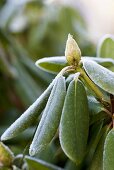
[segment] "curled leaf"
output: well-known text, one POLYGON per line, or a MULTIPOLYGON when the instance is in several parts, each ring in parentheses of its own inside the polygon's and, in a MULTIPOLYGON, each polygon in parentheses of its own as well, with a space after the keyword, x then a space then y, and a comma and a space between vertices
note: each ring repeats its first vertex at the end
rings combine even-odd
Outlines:
POLYGON ((84 60, 83 62, 83 66, 86 72, 93 82, 97 85, 104 90, 109 93, 114 94, 114 73, 107 69, 102 66, 101 66, 95 62, 91 60, 84 60))
POLYGON ((61 71, 59 70, 61 70, 68 65, 65 57, 63 56, 54 56, 56 57, 51 57, 39 59, 40 60, 36 61, 35 65, 36 63, 36 67, 37 66, 41 69, 48 72, 55 74, 59 72, 61 71))
POLYGON ((97 56, 100 57, 106 58, 109 57, 113 59, 114 59, 114 49, 113 51, 114 47, 114 36, 108 34, 108 35, 103 36, 103 37, 100 42, 97 50, 97 56))

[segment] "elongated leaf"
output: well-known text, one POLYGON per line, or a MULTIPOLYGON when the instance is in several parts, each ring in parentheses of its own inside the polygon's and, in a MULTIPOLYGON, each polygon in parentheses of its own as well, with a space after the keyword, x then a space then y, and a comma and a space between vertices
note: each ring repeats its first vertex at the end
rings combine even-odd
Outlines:
POLYGON ((94 97, 90 96, 88 98, 89 109, 90 117, 90 125, 91 125, 96 122, 100 120, 104 120, 102 119, 108 118, 108 116, 104 109, 104 108, 101 103, 97 101, 94 97))
POLYGON ((48 163, 39 159, 32 158, 28 156, 26 156, 25 159, 27 163, 29 170, 62 170, 62 168, 60 168, 51 164, 48 163))
POLYGON ((66 81, 66 85, 67 89, 70 83, 73 79, 75 75, 76 74, 71 74, 67 77, 66 81))
POLYGON ((37 66, 45 71, 47 71, 51 73, 57 73, 63 68, 66 66, 67 66, 67 62, 65 57, 63 56, 55 56, 57 57, 53 57, 45 58, 41 59, 36 62, 36 66, 37 66))
MULTIPOLYGON (((41 69, 47 72, 49 72, 55 74, 59 72, 60 72, 61 69, 68 65, 66 59, 66 57, 64 56, 54 56, 56 57, 51 57, 40 59, 36 62, 36 66, 37 66, 41 69)), ((95 61, 101 65, 103 65, 105 67, 110 67, 114 65, 114 60, 109 58, 103 59, 104 58, 90 57, 85 56, 81 58, 81 59, 83 63, 83 60, 87 59, 95 61)))
POLYGON ((73 162, 69 160, 68 160, 65 166, 65 170, 81 170, 82 169, 81 165, 75 166, 77 165, 73 162))
POLYGON ((114 37, 111 35, 105 35, 101 40, 97 50, 97 56, 100 57, 106 58, 109 57, 113 59, 114 59, 114 37))
POLYGON ((104 111, 101 111, 97 113, 90 117, 90 125, 94 124, 96 122, 101 120, 105 120, 106 118, 106 120, 110 119, 109 115, 104 111))
POLYGON ((90 116, 92 116, 97 113, 98 113, 104 109, 101 103, 98 101, 92 96, 88 96, 88 105, 89 103, 90 116))
POLYGON ((56 132, 59 125, 60 117, 61 117, 62 109, 64 101, 64 100, 66 93, 65 78, 62 76, 60 76, 57 80, 53 88, 49 98, 45 109, 38 127, 31 145, 30 148, 29 152, 32 156, 36 154, 36 153, 40 153, 50 142, 54 136, 56 132))
MULTIPOLYGON (((91 164, 89 168, 89 170, 103 170, 103 152, 105 139, 108 132, 107 127, 107 126, 103 128, 102 131, 102 135, 99 142, 97 147, 93 158, 91 164)), ((108 168, 107 170, 109 170, 108 168)))
POLYGON ((106 138, 105 145, 104 145, 103 160, 103 170, 114 170, 114 129, 112 129, 108 134, 106 138))
POLYGON ((44 149, 39 155, 38 153, 38 157, 36 158, 38 158, 45 161, 49 163, 55 163, 55 159, 56 161, 55 156, 57 149, 54 143, 55 142, 51 142, 46 148, 47 149, 44 149))
POLYGON ((89 138, 90 139, 88 143, 88 150, 86 156, 86 164, 90 164, 93 157, 94 153, 96 149, 100 139, 103 134, 102 129, 103 125, 103 121, 101 121, 103 120, 99 121, 94 124, 92 124, 94 125, 90 127, 89 138))
POLYGON ((35 120, 37 119, 39 114, 41 113, 45 106, 49 96, 54 83, 51 83, 49 86, 36 101, 21 115, 9 128, 5 131, 1 137, 2 142, 3 140, 7 140, 12 138, 16 136, 23 131, 29 127, 34 121, 35 120))
POLYGON ((78 82, 78 77, 77 75, 77 79, 72 81, 69 86, 68 89, 64 105, 61 119, 60 124, 60 140, 61 146, 66 155, 74 162, 77 164, 81 163, 82 160, 84 156, 86 149, 87 140, 88 136, 89 120, 89 115, 87 98, 85 90, 83 85, 79 80, 78 82))
POLYGON ((82 60, 83 63, 83 60, 90 60, 94 61, 103 66, 108 68, 109 67, 114 66, 114 60, 110 58, 106 58, 94 57, 82 57, 81 61, 82 60))
POLYGON ((84 60, 83 65, 86 72, 93 82, 97 85, 104 90, 109 93, 114 94, 114 73, 110 71, 102 66, 101 66, 95 62, 93 61, 88 60, 84 60))

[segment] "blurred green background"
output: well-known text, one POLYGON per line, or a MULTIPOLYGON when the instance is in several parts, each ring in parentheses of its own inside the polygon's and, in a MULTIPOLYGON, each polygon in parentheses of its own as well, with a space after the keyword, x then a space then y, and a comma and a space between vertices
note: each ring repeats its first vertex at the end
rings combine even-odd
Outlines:
MULTIPOLYGON (((95 47, 94 43, 89 40, 89 34, 86 23, 84 17, 78 8, 74 8, 68 5, 61 5, 57 3, 47 3, 42 0, 22 0, 18 1, 14 0, 9 0, 5 1, 1 0, 0 3, 0 136, 4 131, 5 129, 25 111, 27 107, 33 103, 44 90, 52 80, 56 76, 46 73, 35 66, 35 61, 39 59, 44 57, 55 56, 63 56, 68 33, 71 33, 76 40, 79 45, 84 56, 95 56, 95 47)), ((23 153, 24 149, 32 137, 34 132, 35 126, 33 125, 28 131, 14 139, 5 143, 12 149, 15 154, 23 153)), ((45 153, 42 153, 41 158, 50 162, 55 162, 61 166, 62 162, 66 157, 60 152, 62 152, 58 146, 58 142, 57 140, 56 147, 52 144, 50 148, 45 153), (52 154, 53 155, 50 160, 46 153, 52 154)))

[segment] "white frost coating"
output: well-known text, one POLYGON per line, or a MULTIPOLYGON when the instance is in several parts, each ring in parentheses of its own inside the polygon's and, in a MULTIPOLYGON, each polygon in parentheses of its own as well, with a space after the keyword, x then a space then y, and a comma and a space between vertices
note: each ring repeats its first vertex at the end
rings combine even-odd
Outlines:
POLYGON ((38 127, 35 134, 34 138, 30 147, 29 154, 32 156, 44 149, 50 142, 54 136, 56 132, 59 125, 60 118, 62 110, 64 100, 66 92, 65 82, 65 78, 62 76, 60 76, 57 80, 57 81, 54 86, 51 93, 44 111, 42 116, 38 127))
POLYGON ((40 111, 41 114, 42 109, 43 111, 44 106, 46 103, 50 94, 50 93, 55 81, 53 81, 49 86, 36 101, 21 115, 9 128, 5 131, 1 137, 1 141, 7 140, 12 138, 16 136, 21 132, 23 131, 31 125, 34 120, 38 117, 40 111))
POLYGON ((114 65, 114 60, 110 58, 105 58, 95 57, 91 57, 85 56, 81 58, 82 62, 85 60, 92 60, 102 65, 104 63, 105 64, 106 63, 110 64, 110 66, 114 65))
POLYGON ((39 67, 39 64, 42 63, 46 63, 46 62, 50 63, 61 62, 59 63, 63 62, 67 62, 65 56, 56 56, 54 57, 49 57, 51 58, 48 57, 40 59, 37 61, 36 61, 35 65, 39 67))
POLYGON ((100 65, 93 61, 88 59, 89 60, 84 59, 86 60, 83 60, 83 65, 86 72, 93 82, 101 88, 109 93, 114 94, 114 73, 100 65))
POLYGON ((52 57, 48 58, 50 57, 40 59, 37 61, 36 61, 35 65, 42 70, 52 73, 54 73, 54 71, 49 70, 43 67, 42 64, 44 63, 49 65, 50 63, 50 65, 53 64, 54 65, 55 64, 66 66, 67 64, 66 58, 63 56, 54 56, 56 57, 52 57))

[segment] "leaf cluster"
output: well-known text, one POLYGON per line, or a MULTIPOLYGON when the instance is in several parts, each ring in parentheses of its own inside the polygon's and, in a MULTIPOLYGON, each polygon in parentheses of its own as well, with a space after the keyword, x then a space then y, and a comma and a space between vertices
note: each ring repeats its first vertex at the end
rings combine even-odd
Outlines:
MULTIPOLYGON (((113 150, 114 130, 114 101, 114 88, 113 84, 114 78, 114 73, 109 69, 112 69, 114 64, 114 60, 109 58, 105 59, 101 57, 104 44, 110 39, 112 48, 113 44, 113 38, 106 37, 103 41, 98 50, 99 57, 82 57, 77 67, 72 66, 68 66, 68 64, 65 57, 57 56, 59 57, 46 58, 40 60, 36 62, 36 65, 45 70, 55 74, 55 73, 59 72, 53 81, 37 100, 5 131, 1 138, 2 142, 3 141, 10 139, 18 135, 27 128, 38 119, 40 113, 41 114, 40 119, 38 122, 38 126, 35 131, 34 136, 30 144, 29 153, 32 156, 36 155, 40 155, 43 151, 46 152, 46 149, 53 144, 59 139, 62 151, 68 159, 67 163, 63 169, 76 169, 81 170, 86 169, 92 170, 96 169, 103 170, 114 170, 114 164, 113 160, 114 154, 113 150)), ((25 156, 24 160, 33 167, 38 166, 39 161, 25 156)), ((45 165, 53 169, 59 168, 57 167, 51 167, 51 165, 45 165)), ((42 167, 44 164, 40 162, 42 167)), ((109 48, 109 45, 104 48, 109 48)))

